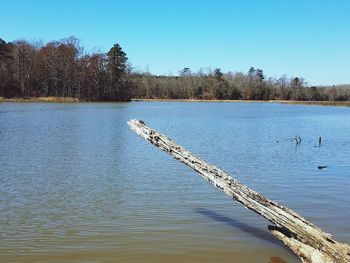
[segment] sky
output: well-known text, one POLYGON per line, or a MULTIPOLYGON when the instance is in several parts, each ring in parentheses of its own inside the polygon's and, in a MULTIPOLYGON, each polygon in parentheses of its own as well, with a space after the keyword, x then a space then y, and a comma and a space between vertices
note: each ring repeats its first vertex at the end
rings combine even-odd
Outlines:
POLYGON ((279 77, 284 74, 290 77, 302 77, 311 85, 350 84, 350 0, 344 0, 177 0, 117 0, 113 1, 65 0, 0 0, 0 37, 6 41, 21 39, 32 41, 42 40, 46 42, 72 36, 78 37, 87 52, 99 51, 107 52, 115 42, 122 46, 135 70, 146 71, 159 75, 176 74, 185 67, 190 67, 194 72, 200 69, 219 68, 224 72, 247 72, 251 66, 262 69, 268 77, 279 77))

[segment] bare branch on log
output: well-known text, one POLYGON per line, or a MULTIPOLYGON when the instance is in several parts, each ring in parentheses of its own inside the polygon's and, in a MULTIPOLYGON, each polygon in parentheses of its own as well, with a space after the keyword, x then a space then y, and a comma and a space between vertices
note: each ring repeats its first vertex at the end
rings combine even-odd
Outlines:
POLYGON ((287 246, 304 262, 310 263, 319 262, 338 262, 336 263, 350 262, 350 245, 335 241, 330 234, 326 233, 293 211, 267 198, 245 186, 222 170, 197 157, 161 133, 146 126, 143 121, 134 120, 130 120, 128 124, 134 132, 143 138, 181 162, 192 168, 208 181, 218 188, 225 192, 229 196, 251 210, 262 216, 272 223, 268 228, 273 235, 280 240, 287 246))

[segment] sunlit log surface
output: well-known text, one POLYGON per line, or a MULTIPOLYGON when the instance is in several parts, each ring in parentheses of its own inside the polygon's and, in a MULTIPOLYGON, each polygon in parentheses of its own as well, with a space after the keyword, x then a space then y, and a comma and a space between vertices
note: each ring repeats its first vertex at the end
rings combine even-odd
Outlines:
POLYGON ((330 234, 326 233, 290 209, 283 206, 265 197, 249 188, 230 176, 224 171, 205 161, 199 158, 161 133, 146 126, 143 121, 131 120, 127 123, 134 132, 160 149, 166 152, 176 159, 190 167, 215 186, 223 191, 229 196, 251 210, 262 216, 272 223, 268 228, 273 235, 280 240, 287 246, 304 262, 350 262, 350 245, 335 241, 330 234))

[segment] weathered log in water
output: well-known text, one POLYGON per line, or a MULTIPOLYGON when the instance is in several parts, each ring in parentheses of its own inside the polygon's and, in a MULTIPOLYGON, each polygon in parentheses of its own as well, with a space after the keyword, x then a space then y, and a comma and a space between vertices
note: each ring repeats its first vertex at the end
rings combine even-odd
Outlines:
POLYGON ((293 211, 267 198, 245 186, 222 170, 197 157, 161 133, 146 126, 143 121, 134 120, 130 120, 128 124, 134 132, 146 140, 196 171, 203 177, 215 186, 223 191, 229 196, 239 202, 247 208, 264 217, 275 225, 269 225, 268 228, 273 235, 280 240, 287 246, 304 262, 350 262, 350 245, 335 241, 330 234, 326 233, 293 211))

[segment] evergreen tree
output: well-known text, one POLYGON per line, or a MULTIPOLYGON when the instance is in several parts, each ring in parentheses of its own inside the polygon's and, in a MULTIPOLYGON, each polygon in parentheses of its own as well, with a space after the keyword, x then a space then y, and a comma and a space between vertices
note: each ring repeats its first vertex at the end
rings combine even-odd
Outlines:
POLYGON ((265 78, 263 72, 263 70, 261 69, 257 69, 256 72, 257 77, 259 82, 263 82, 265 78))
POLYGON ((127 61, 128 59, 125 52, 124 52, 119 44, 114 44, 107 54, 108 58, 108 63, 107 65, 111 75, 110 84, 110 95, 112 99, 117 100, 126 101, 130 99, 130 94, 128 82, 126 81, 127 67, 127 61))

